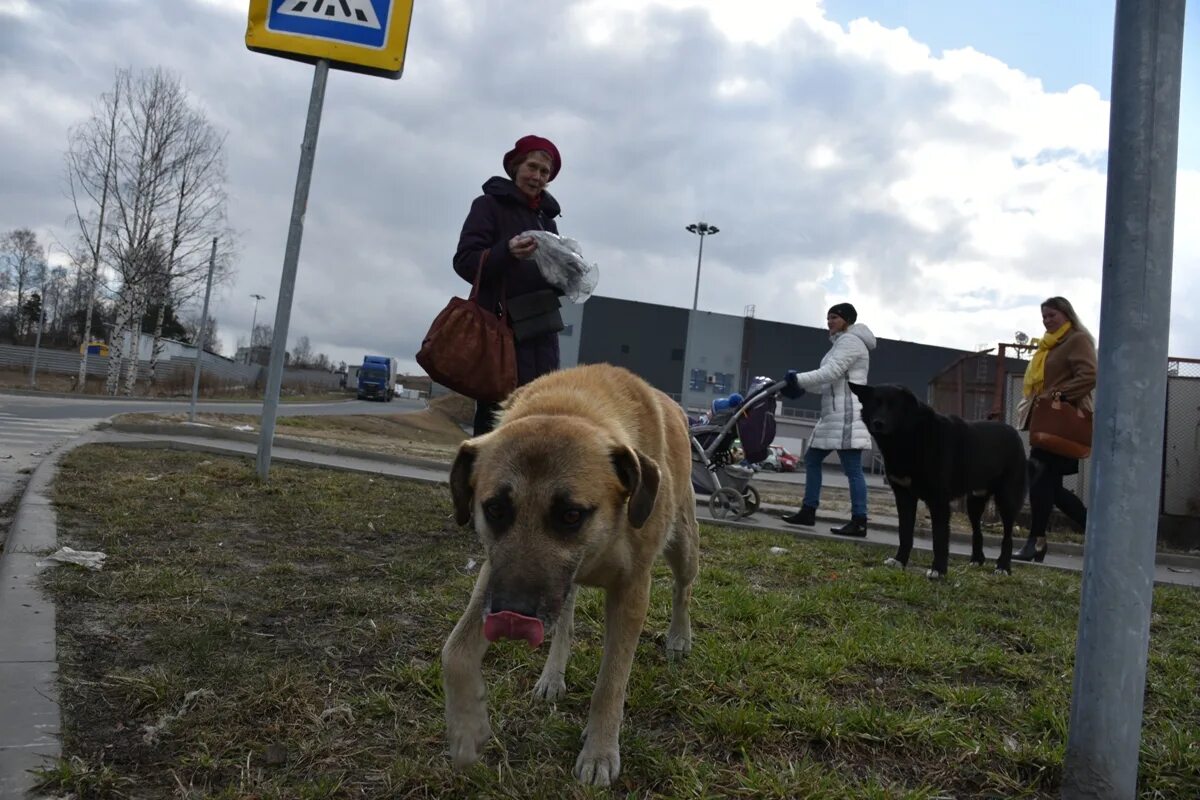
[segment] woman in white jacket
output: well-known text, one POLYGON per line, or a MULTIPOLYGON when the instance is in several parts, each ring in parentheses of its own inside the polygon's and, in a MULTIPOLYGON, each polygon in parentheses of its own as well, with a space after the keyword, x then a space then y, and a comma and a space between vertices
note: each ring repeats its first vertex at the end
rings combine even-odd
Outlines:
POLYGON ((831 452, 836 451, 849 484, 851 503, 851 522, 831 530, 836 534, 865 538, 867 530, 867 488, 862 465, 862 451, 871 447, 871 437, 861 418, 861 404, 850 390, 849 383, 864 384, 868 383, 869 353, 876 347, 876 340, 869 328, 857 321, 857 312, 850 303, 840 303, 830 308, 826 316, 832 347, 823 358, 818 369, 806 372, 789 371, 786 378, 790 386, 806 390, 820 390, 822 394, 821 417, 813 432, 805 457, 806 475, 803 504, 797 512, 783 517, 786 523, 814 526, 822 482, 822 464, 831 452))

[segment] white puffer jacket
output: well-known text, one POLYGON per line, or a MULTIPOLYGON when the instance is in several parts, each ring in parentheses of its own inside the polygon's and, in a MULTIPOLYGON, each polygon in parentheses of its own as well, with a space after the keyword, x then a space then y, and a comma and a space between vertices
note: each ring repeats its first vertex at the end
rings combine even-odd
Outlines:
POLYGON ((865 324, 855 323, 843 332, 831 336, 832 347, 823 358, 818 369, 797 374, 796 379, 799 386, 807 391, 818 391, 822 392, 821 417, 814 430, 809 446, 828 450, 851 449, 870 449, 871 437, 861 418, 861 404, 849 389, 849 383, 866 384, 868 380, 869 352, 876 347, 876 338, 865 324))

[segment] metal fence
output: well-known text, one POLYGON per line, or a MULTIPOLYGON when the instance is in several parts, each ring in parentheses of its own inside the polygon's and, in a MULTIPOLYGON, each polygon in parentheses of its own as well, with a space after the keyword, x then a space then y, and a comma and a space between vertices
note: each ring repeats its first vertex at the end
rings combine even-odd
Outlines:
MULTIPOLYGON (((262 365, 237 363, 205 351, 202 355, 201 371, 204 379, 234 386, 255 386, 265 375, 265 369, 262 365)), ((79 371, 80 353, 73 351, 39 348, 37 356, 39 374, 52 373, 75 375, 79 371)), ((339 375, 323 370, 285 369, 283 380, 285 386, 301 386, 307 388, 338 389, 339 375)), ((189 389, 196 358, 192 355, 162 359, 157 366, 157 377, 160 382, 168 384, 182 382, 189 389)), ((7 368, 27 369, 32 365, 34 348, 14 345, 0 345, 0 369, 7 368)), ((89 354, 87 361, 87 376, 92 378, 108 376, 108 356, 89 354)), ((138 382, 149 380, 149 361, 138 361, 138 382)))
MULTIPOLYGON (((1163 455, 1163 469, 1161 493, 1161 514, 1195 517, 1200 516, 1200 359, 1169 358, 1167 368, 1168 376, 1163 455)), ((1005 420, 1014 426, 1018 423, 1016 410, 1023 393, 1023 376, 1010 375, 1007 384, 1005 420)), ((1080 460, 1080 475, 1065 480, 1064 484, 1075 491, 1086 502, 1091 459, 1080 460)), ((1028 446, 1028 434, 1022 430, 1022 436, 1028 446)))
POLYGON ((1164 443, 1161 513, 1170 515, 1200 517, 1200 359, 1170 358, 1168 362, 1167 398, 1164 443))

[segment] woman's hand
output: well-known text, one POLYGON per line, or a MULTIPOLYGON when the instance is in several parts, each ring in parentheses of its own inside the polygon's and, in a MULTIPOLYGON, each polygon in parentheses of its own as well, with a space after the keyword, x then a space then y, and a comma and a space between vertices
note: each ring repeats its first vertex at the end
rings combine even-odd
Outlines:
POLYGON ((528 259, 537 248, 537 241, 532 237, 528 236, 518 235, 509 240, 508 245, 509 252, 513 257, 521 260, 528 259))

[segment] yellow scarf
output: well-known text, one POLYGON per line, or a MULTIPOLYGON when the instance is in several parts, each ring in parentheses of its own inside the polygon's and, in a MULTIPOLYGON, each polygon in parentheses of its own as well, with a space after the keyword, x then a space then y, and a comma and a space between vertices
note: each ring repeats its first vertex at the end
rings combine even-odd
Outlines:
POLYGON ((1038 347, 1024 375, 1023 393, 1025 397, 1031 397, 1041 393, 1045 379, 1044 372, 1045 362, 1049 351, 1071 330, 1072 326, 1070 322, 1066 322, 1059 329, 1042 337, 1039 341, 1038 347))

